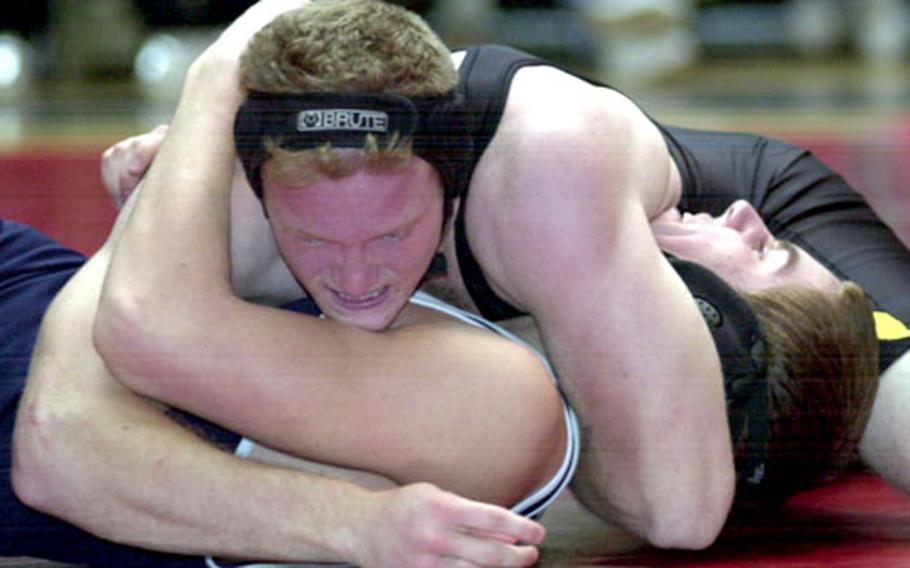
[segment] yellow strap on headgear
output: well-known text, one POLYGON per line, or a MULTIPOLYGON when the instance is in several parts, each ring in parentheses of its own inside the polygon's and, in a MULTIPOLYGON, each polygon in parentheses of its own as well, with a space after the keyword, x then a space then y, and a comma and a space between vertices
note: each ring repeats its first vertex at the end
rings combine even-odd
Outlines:
POLYGON ((897 340, 910 338, 910 329, 902 322, 889 313, 882 311, 874 311, 874 317, 877 336, 879 340, 897 340))

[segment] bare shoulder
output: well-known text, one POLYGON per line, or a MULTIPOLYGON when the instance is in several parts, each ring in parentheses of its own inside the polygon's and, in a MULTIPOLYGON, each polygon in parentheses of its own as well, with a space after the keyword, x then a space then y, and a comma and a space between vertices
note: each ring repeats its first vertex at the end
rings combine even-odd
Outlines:
MULTIPOLYGON (((665 202, 671 183, 671 159, 659 130, 631 100, 614 90, 599 87, 554 68, 542 66, 522 68, 514 77, 501 125, 476 171, 467 212, 468 219, 478 220, 468 227, 471 244, 495 291, 506 299, 528 308, 527 293, 518 291, 527 287, 528 275, 542 272, 542 257, 550 267, 579 273, 605 257, 615 257, 614 250, 629 237, 619 235, 634 220, 647 228, 647 218, 665 202)), ((537 291, 553 280, 539 273, 537 291)))
POLYGON ((556 134, 560 133, 593 132, 608 133, 611 129, 624 128, 627 124, 645 118, 640 109, 624 95, 612 89, 594 85, 554 67, 542 65, 521 68, 516 74, 512 82, 503 119, 503 127, 532 135, 536 133, 556 134))
POLYGON ((657 126, 632 100, 615 90, 590 84, 584 80, 550 66, 533 66, 520 69, 512 82, 500 127, 478 167, 476 178, 481 192, 494 201, 484 204, 484 209, 491 210, 505 206, 531 207, 540 206, 551 212, 555 204, 565 205, 567 199, 577 199, 580 204, 613 203, 618 198, 627 198, 641 203, 648 217, 656 216, 676 192, 676 177, 667 146, 657 126))

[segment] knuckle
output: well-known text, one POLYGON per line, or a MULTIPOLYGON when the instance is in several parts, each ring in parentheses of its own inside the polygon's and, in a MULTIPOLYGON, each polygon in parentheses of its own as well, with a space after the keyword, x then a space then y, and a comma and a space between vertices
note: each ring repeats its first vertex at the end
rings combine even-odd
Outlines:
POLYGON ((435 527, 429 526, 423 526, 415 529, 414 533, 415 541, 420 549, 431 552, 439 552, 443 546, 444 542, 443 536, 435 527))

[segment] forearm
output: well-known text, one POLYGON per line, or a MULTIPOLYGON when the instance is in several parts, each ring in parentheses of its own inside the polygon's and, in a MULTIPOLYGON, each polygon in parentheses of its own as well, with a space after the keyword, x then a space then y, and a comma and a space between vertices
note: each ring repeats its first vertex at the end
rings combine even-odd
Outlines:
MULTIPOLYGON (((572 196, 541 189, 540 195, 556 194, 552 201, 509 203, 514 219, 535 218, 534 236, 519 224, 502 229, 492 239, 505 266, 498 271, 503 289, 508 290, 534 315, 566 392, 579 415, 587 440, 575 486, 580 498, 599 513, 621 523, 661 547, 699 548, 709 545, 719 533, 732 501, 735 479, 720 363, 709 332, 689 292, 659 251, 648 227, 646 209, 634 188, 659 187, 667 181, 651 172, 667 157, 659 139, 640 154, 651 158, 646 166, 630 172, 623 163, 601 171, 567 154, 556 162, 525 183, 534 188, 551 169, 560 173, 558 183, 573 187, 572 196), (528 274, 540 273, 540 258, 547 258, 547 277, 527 278, 528 274)), ((634 148, 641 136, 625 130, 610 135, 634 148)))
POLYGON ((230 194, 229 190, 234 156, 231 141, 231 123, 241 92, 238 85, 231 85, 231 76, 214 78, 210 68, 197 62, 187 76, 185 89, 168 135, 145 178, 133 212, 115 247, 100 306, 102 317, 134 308, 151 317, 162 313, 158 308, 166 304, 171 308, 163 313, 180 313, 180 304, 205 303, 209 298, 230 292, 228 249, 230 194))
MULTIPOLYGON (((252 6, 228 27, 193 63, 186 77, 180 100, 167 136, 145 178, 143 194, 139 199, 132 219, 117 246, 102 302, 102 309, 110 303, 117 305, 117 294, 125 296, 124 304, 130 310, 135 303, 150 302, 153 307, 143 312, 155 315, 157 306, 168 307, 168 313, 182 313, 180 308, 196 306, 212 297, 216 309, 218 300, 230 297, 229 234, 230 193, 235 161, 233 130, 235 113, 246 96, 246 89, 241 85, 239 60, 251 37, 281 13, 307 6, 308 0, 262 0, 252 6)), ((205 313, 205 306, 196 312, 205 313)))
POLYGON ((109 365, 120 362, 106 359, 112 352, 142 350, 146 342, 164 341, 165 350, 179 344, 187 330, 216 323, 221 316, 221 303, 235 299, 230 286, 229 244, 231 180, 234 172, 233 123, 235 113, 246 94, 239 80, 239 56, 251 36, 281 12, 306 3, 298 0, 258 2, 233 23, 195 60, 186 77, 181 97, 167 136, 146 175, 132 215, 116 245, 101 300, 98 317, 102 354, 109 365))
POLYGON ((346 510, 358 509, 357 499, 367 500, 369 494, 345 483, 242 461, 206 443, 151 408, 129 408, 114 397, 78 408, 69 408, 62 416, 46 408, 40 398, 29 400, 31 426, 23 428, 19 444, 41 444, 40 455, 34 456, 27 447, 17 452, 19 476, 26 478, 19 496, 30 506, 60 518, 102 538, 123 544, 167 552, 295 561, 330 561, 351 560, 344 552, 349 528, 342 521, 346 510), (120 405, 112 413, 110 405, 120 405))
MULTIPOLYGON (((155 398, 156 378, 173 370, 160 368, 158 363, 190 353, 201 357, 208 352, 210 331, 223 325, 243 305, 230 286, 232 268, 229 258, 231 183, 235 163, 232 129, 235 111, 245 94, 236 75, 237 57, 258 22, 255 18, 241 26, 233 25, 192 65, 170 130, 145 178, 133 214, 117 244, 100 303, 95 332, 96 344, 107 365, 127 387, 155 398)), ((289 290, 288 271, 275 260, 274 244, 270 243, 270 269, 276 266, 284 297, 289 290)), ((269 231, 259 212, 260 222, 238 224, 240 232, 251 230, 260 238, 269 231)), ((281 2, 260 2, 242 18, 267 4, 272 17, 281 2)), ((264 289, 242 283, 243 293, 264 294, 264 289)), ((249 210, 251 195, 233 201, 249 210)), ((261 248, 245 246, 234 250, 261 253, 261 248)), ((259 270, 273 277, 275 270, 259 270)), ((287 0, 284 5, 305 5, 287 0)), ((194 376, 189 373, 176 378, 185 379, 194 376)), ((272 18, 258 17, 264 23, 272 18)))
POLYGON ((240 460, 204 441, 172 422, 157 409, 115 383, 91 348, 90 329, 94 296, 79 290, 100 277, 102 257, 97 257, 65 287, 45 319, 16 428, 13 480, 18 494, 29 505, 66 520, 103 538, 136 546, 181 553, 214 553, 223 555, 294 560, 339 560, 346 554, 352 521, 343 518, 353 511, 359 514, 369 495, 355 486, 240 460))
POLYGON ((562 382, 580 417, 587 441, 573 487, 580 499, 608 518, 628 528, 658 546, 672 548, 701 548, 713 542, 725 521, 733 495, 734 472, 722 392, 711 380, 713 370, 710 358, 698 360, 695 356, 679 365, 657 356, 665 347, 641 340, 635 352, 641 363, 623 368, 594 355, 603 347, 578 339, 569 343, 571 351, 557 347, 553 351, 562 363, 562 382))
MULTIPOLYGON (((562 282, 550 283, 546 295, 526 296, 537 300, 531 310, 541 328, 548 354, 558 370, 565 391, 579 415, 587 440, 574 486, 580 499, 600 514, 627 527, 659 547, 704 548, 720 533, 733 498, 735 476, 720 362, 707 327, 688 291, 668 264, 644 237, 632 242, 621 242, 608 257, 584 264, 554 262, 554 273, 562 275, 562 282), (548 298, 569 298, 573 301, 556 305, 548 298)), ((619 227, 622 235, 634 235, 634 227, 619 227)), ((634 219, 635 211, 628 211, 624 219, 634 219)))

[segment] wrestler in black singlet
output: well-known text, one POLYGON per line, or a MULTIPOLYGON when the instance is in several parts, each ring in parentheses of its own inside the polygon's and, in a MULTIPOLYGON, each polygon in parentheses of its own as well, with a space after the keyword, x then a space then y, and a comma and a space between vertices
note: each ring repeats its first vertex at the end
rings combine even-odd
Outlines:
MULTIPOLYGON (((751 134, 699 131, 665 126, 655 122, 662 133, 682 177, 683 189, 679 210, 719 214, 735 200, 744 199, 753 204, 775 236, 788 240, 803 248, 840 278, 854 281, 864 289, 879 310, 887 312, 902 322, 910 322, 910 253, 856 191, 808 151, 778 140, 751 134)), ((481 46, 468 49, 461 67, 459 89, 466 98, 466 107, 480 116, 473 119, 474 153, 458 182, 457 192, 465 202, 472 172, 498 126, 513 76, 520 67, 552 64, 505 46, 481 46)), ((494 294, 468 245, 465 227, 465 206, 463 202, 456 218, 455 237, 459 266, 467 289, 483 316, 493 320, 511 317, 520 313, 494 294)), ((882 343, 882 370, 910 347, 910 337, 882 343)), ((581 77, 596 86, 602 83, 581 77)))

